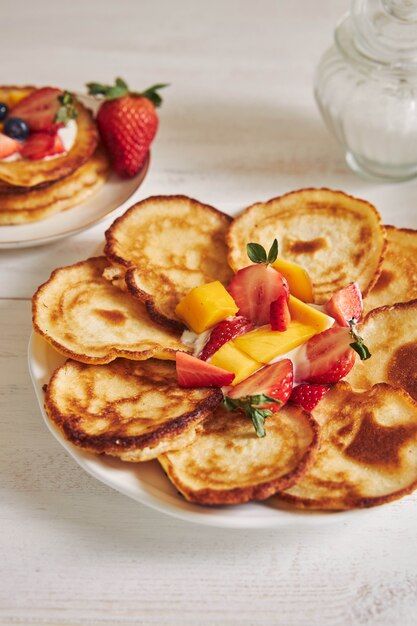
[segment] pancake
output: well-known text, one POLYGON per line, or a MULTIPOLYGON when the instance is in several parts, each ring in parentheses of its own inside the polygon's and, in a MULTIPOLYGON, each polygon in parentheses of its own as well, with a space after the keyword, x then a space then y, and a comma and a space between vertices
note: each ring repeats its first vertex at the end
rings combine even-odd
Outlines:
POLYGON ((327 393, 313 412, 321 427, 320 446, 315 463, 297 484, 278 495, 298 508, 341 510, 376 506, 399 498, 413 491, 417 486, 417 404, 403 391, 382 383, 363 393, 354 393, 346 382, 340 382, 327 393))
POLYGON ((97 150, 92 157, 71 175, 55 182, 33 188, 18 188, 25 190, 18 193, 8 193, 2 194, 0 189, 0 225, 23 224, 44 219, 49 216, 80 204, 96 193, 106 181, 110 172, 109 160, 103 150, 97 150))
POLYGON ((152 357, 173 360, 177 350, 189 351, 181 342, 177 334, 154 323, 149 319, 144 305, 119 289, 103 278, 102 274, 108 263, 104 257, 95 257, 71 266, 55 269, 49 280, 38 288, 32 299, 33 324, 35 331, 44 337, 58 352, 84 363, 105 364, 121 356, 136 360, 142 360, 152 357))
POLYGON ((364 300, 364 309, 365 313, 380 306, 409 301, 417 298, 417 230, 398 228, 391 226, 385 226, 387 237, 387 250, 382 264, 381 273, 376 283, 364 300))
POLYGON ((376 208, 366 201, 354 198, 342 192, 325 189, 302 189, 265 202, 260 202, 249 207, 233 221, 227 235, 229 249, 228 262, 235 271, 250 264, 246 251, 247 242, 258 242, 268 250, 275 237, 278 241, 279 255, 288 260, 297 263, 307 270, 313 282, 315 303, 321 304, 330 299, 334 292, 352 282, 357 281, 363 294, 368 293, 378 278, 385 248, 385 232, 376 208))
POLYGON ((370 312, 358 329, 372 355, 372 359, 357 362, 346 378, 353 388, 361 390, 368 389, 376 383, 384 382, 396 387, 401 387, 417 401, 417 299, 406 303, 400 303, 375 309, 370 312))
POLYGON ((295 483, 311 464, 318 444, 318 426, 310 415, 298 407, 287 405, 266 419, 267 436, 263 438, 257 437, 250 419, 239 413, 230 413, 221 407, 210 417, 206 420, 201 431, 195 441, 188 447, 162 455, 158 459, 173 484, 189 501, 207 505, 230 504, 238 504, 253 500, 263 500, 280 490, 295 483))
MULTIPOLYGON (((77 113, 77 134, 73 147, 64 155, 49 159, 38 160, 20 159, 12 161, 0 160, 0 180, 11 185, 22 187, 33 187, 46 182, 55 181, 73 173, 91 157, 95 150, 98 142, 98 131, 92 113, 74 97, 74 102, 77 113)), ((8 102, 11 94, 17 95, 20 87, 0 87, 0 101, 8 102)), ((26 95, 36 87, 22 87, 26 95)))
POLYGON ((50 419, 71 443, 90 452, 115 456, 129 462, 148 461, 168 450, 191 443, 201 422, 209 415, 223 398, 220 389, 181 389, 177 384, 175 365, 170 362, 153 360, 138 362, 123 359, 118 359, 108 365, 86 365, 70 360, 55 371, 47 387, 45 399, 45 409, 50 419))
POLYGON ((212 207, 183 196, 155 196, 137 203, 115 221, 107 231, 105 253, 110 262, 120 268, 128 289, 134 297, 145 303, 150 317, 159 323, 180 330, 184 329, 184 323, 175 315, 175 306, 194 287, 215 280, 227 283, 233 275, 227 263, 225 237, 231 218, 212 207))

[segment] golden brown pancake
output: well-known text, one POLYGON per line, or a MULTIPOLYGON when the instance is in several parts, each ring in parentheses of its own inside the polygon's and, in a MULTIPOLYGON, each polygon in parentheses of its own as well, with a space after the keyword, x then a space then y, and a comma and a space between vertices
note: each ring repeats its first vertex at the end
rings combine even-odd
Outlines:
POLYGON ((120 268, 125 278, 128 289, 133 296, 146 304, 149 315, 157 322, 180 330, 185 327, 175 313, 175 308, 179 301, 194 287, 215 280, 227 283, 232 275, 226 259, 227 248, 224 240, 226 231, 231 221, 230 217, 211 207, 184 196, 155 196, 137 203, 113 223, 106 233, 106 242, 105 253, 109 261, 120 268))
MULTIPOLYGON (((11 185, 22 187, 33 187, 46 182, 55 181, 70 175, 74 172, 90 158, 95 150, 98 142, 98 131, 91 112, 76 99, 75 104, 78 115, 76 120, 77 124, 77 134, 73 147, 66 154, 50 159, 36 160, 22 159, 11 161, 0 160, 0 180, 11 185)), ((19 87, 9 86, 0 87, 0 101, 8 102, 10 95, 18 93, 19 87)), ((26 95, 35 90, 34 86, 22 88, 26 95)))
POLYGON ((263 438, 257 437, 250 419, 239 413, 231 413, 220 407, 212 416, 206 420, 201 431, 195 441, 190 446, 162 455, 158 459, 171 481, 188 501, 209 505, 228 504, 238 504, 253 500, 263 500, 280 490, 294 484, 312 463, 318 443, 318 426, 310 415, 298 407, 287 405, 279 411, 267 418, 266 425, 267 435, 263 438))
POLYGON ((45 408, 48 416, 70 442, 90 452, 114 456, 133 462, 151 460, 163 452, 192 443, 199 426, 206 416, 213 411, 223 397, 220 389, 182 389, 178 386, 174 364, 166 361, 151 360, 139 362, 123 359, 118 359, 107 365, 86 365, 70 360, 55 371, 47 387, 45 399, 45 408))
POLYGON ((161 327, 150 320, 143 304, 122 291, 103 278, 102 274, 109 262, 103 257, 97 257, 55 270, 48 281, 39 287, 32 300, 33 324, 36 332, 40 334, 61 353, 82 362, 100 364, 107 363, 121 356, 137 361, 154 357, 173 360, 177 350, 189 351, 181 342, 177 333, 161 327))
POLYGON ((235 271, 250 264, 246 251, 247 242, 257 242, 269 249, 274 239, 278 240, 280 256, 290 261, 297 263, 307 270, 313 282, 315 303, 325 303, 339 289, 354 281, 358 282, 363 295, 370 290, 378 278, 385 248, 385 232, 376 208, 366 201, 354 198, 342 192, 325 189, 302 189, 265 202, 256 203, 245 210, 232 223, 227 235, 229 250, 229 263, 235 271))
POLYGON ((0 224, 6 225, 17 224, 23 224, 44 219, 49 216, 75 206, 83 202, 100 189, 107 179, 110 172, 109 160, 103 150, 97 150, 94 155, 71 175, 55 182, 33 188, 19 188, 25 190, 18 193, 2 193, 0 187, 0 224))
POLYGON ((315 462, 306 474, 292 487, 279 494, 280 497, 300 508, 337 510, 372 507, 397 499, 413 491, 417 486, 417 404, 403 391, 382 383, 363 393, 354 393, 346 382, 340 382, 327 393, 313 412, 321 427, 320 446, 315 462))
POLYGON ((373 357, 368 360, 357 362, 346 378, 354 389, 364 390, 379 382, 384 382, 396 387, 401 387, 417 401, 417 299, 406 303, 400 303, 372 310, 359 327, 359 331, 370 351, 373 357))
POLYGON ((375 308, 400 302, 405 302, 417 298, 417 231, 405 228, 401 229, 393 226, 385 226, 387 237, 387 250, 383 261, 379 278, 364 300, 364 309, 365 313, 375 308))

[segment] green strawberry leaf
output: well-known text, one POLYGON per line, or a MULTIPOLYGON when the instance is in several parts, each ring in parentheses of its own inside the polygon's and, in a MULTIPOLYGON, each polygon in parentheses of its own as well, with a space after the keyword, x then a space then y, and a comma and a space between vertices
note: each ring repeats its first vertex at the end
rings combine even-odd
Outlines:
POLYGON ((266 435, 264 426, 265 418, 272 415, 272 410, 265 408, 259 408, 259 406, 268 403, 273 403, 282 404, 282 401, 271 397, 261 393, 261 394, 250 396, 244 396, 240 398, 233 399, 228 396, 225 397, 223 402, 224 406, 228 411, 241 410, 251 419, 258 437, 263 437, 266 435))
POLYGON ((276 261, 276 260, 278 256, 278 242, 276 238, 275 238, 271 247, 268 254, 267 262, 270 264, 276 261))
POLYGON ((124 80, 120 78, 116 78, 115 85, 107 85, 94 82, 87 83, 88 93, 91 95, 101 95, 110 100, 119 98, 129 93, 128 85, 124 80))
POLYGON ((162 83, 160 84, 156 84, 150 87, 144 91, 136 94, 137 95, 144 97, 148 99, 153 103, 155 107, 159 107, 162 103, 162 99, 158 92, 161 89, 165 88, 170 85, 166 83, 162 83))
POLYGON ((363 338, 357 333, 356 324, 355 320, 349 320, 350 329, 350 333, 355 342, 349 344, 357 353, 361 360, 367 360, 372 356, 368 348, 364 343, 363 338))
POLYGON ((254 263, 267 263, 267 256, 266 251, 262 245, 257 243, 247 243, 247 254, 250 260, 254 263))
POLYGON ((71 119, 75 119, 78 114, 73 101, 73 97, 71 93, 66 90, 63 94, 58 96, 58 99, 61 105, 58 110, 54 119, 55 123, 63 123, 66 125, 71 119))

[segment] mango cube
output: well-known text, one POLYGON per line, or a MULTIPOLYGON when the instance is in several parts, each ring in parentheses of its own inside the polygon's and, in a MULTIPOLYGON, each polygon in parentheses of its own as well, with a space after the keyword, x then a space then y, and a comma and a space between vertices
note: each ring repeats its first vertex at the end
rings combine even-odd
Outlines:
POLYGON ((215 281, 199 286, 191 290, 180 302, 176 307, 175 312, 187 325, 190 329, 197 333, 201 333, 228 317, 237 313, 238 309, 232 297, 225 288, 219 281, 215 281))
POLYGON ((305 302, 313 302, 313 287, 309 276, 305 269, 297 264, 281 258, 277 258, 273 264, 272 262, 272 267, 282 274, 287 280, 290 292, 292 294, 299 299, 305 302))
POLYGON ((210 359, 210 364, 220 367, 235 374, 235 378, 233 381, 232 385, 236 384, 248 377, 262 366, 262 363, 255 360, 237 348, 233 341, 229 341, 222 346, 210 359))
POLYGON ((322 332, 333 326, 334 322, 334 319, 317 309, 303 302, 292 295, 290 295, 288 305, 291 317, 291 319, 313 327, 316 333, 322 332))
POLYGON ((295 348, 305 342, 318 332, 313 326, 305 324, 299 321, 291 320, 287 331, 275 331, 271 330, 269 325, 259 328, 234 339, 233 342, 237 348, 253 359, 264 364, 268 363, 273 359, 295 348))

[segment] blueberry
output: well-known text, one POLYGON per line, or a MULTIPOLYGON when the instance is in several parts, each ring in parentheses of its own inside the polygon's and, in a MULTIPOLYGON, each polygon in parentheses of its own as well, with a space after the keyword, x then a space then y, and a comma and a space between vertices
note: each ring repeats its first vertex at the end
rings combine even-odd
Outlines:
POLYGON ((8 108, 6 104, 2 102, 0 102, 0 121, 4 120, 6 117, 8 112, 8 108))
POLYGON ((13 139, 22 140, 26 139, 29 133, 29 128, 27 124, 23 119, 16 117, 9 117, 4 126, 4 133, 13 139))

